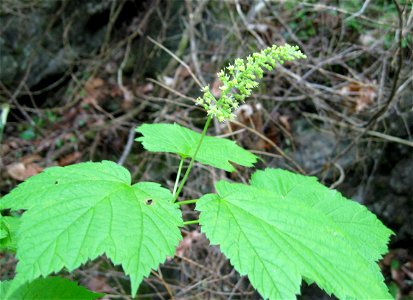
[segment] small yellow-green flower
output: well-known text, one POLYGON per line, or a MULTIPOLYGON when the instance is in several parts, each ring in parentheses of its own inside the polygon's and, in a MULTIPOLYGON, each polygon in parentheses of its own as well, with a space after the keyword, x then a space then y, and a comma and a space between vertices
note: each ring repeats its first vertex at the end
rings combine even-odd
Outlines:
POLYGON ((264 73, 264 69, 271 71, 278 63, 282 64, 286 61, 290 61, 307 57, 299 50, 298 46, 292 46, 287 44, 283 46, 278 46, 274 45, 261 51, 253 54, 244 59, 236 58, 234 65, 230 65, 220 71, 217 75, 222 83, 220 90, 222 91, 221 96, 218 100, 213 96, 208 86, 203 88, 203 96, 197 99, 197 104, 203 106, 209 115, 217 118, 219 121, 230 120, 234 118, 233 111, 239 107, 239 103, 244 102, 246 97, 250 96, 253 89, 259 85, 258 80, 262 78, 264 73))

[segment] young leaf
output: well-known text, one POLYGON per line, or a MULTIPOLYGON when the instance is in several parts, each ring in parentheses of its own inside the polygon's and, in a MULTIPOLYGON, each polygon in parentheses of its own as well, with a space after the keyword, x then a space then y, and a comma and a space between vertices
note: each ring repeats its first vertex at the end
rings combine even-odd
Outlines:
POLYGON ((200 220, 201 228, 213 244, 219 244, 221 249, 241 275, 248 275, 251 282, 264 298, 277 299, 290 299, 300 292, 300 284, 303 278, 310 282, 314 281, 329 294, 333 293, 340 298, 379 299, 390 298, 378 266, 375 261, 386 251, 386 244, 391 233, 380 221, 363 206, 347 200, 336 192, 322 187, 315 179, 293 174, 287 171, 268 169, 253 174, 251 186, 220 181, 216 185, 217 194, 204 195, 196 204, 197 210, 201 211, 200 220))
POLYGON ((8 251, 15 252, 16 250, 17 236, 16 238, 17 230, 18 229, 20 222, 20 217, 4 216, 0 215, 0 251, 8 251))
POLYGON ((0 200, 1 208, 28 209, 21 218, 16 256, 19 260, 16 270, 18 275, 28 281, 59 271, 64 267, 71 271, 87 261, 105 253, 116 264, 121 264, 126 274, 131 276, 132 294, 135 294, 142 279, 168 257, 173 255, 175 249, 181 238, 179 227, 183 223, 180 210, 173 202, 172 193, 155 183, 143 182, 132 185, 130 175, 126 169, 112 162, 104 161, 100 163, 83 163, 66 167, 52 167, 29 179, 0 200))
MULTIPOLYGON (((201 134, 177 124, 144 124, 135 129, 144 135, 135 140, 141 142, 146 150, 154 152, 164 152, 175 153, 184 158, 192 157, 201 138, 201 134)), ((257 160, 256 156, 248 151, 240 147, 233 141, 221 138, 205 136, 198 153, 196 156, 196 160, 204 164, 208 165, 231 172, 235 170, 230 161, 237 164, 248 167, 252 167, 257 160)))
POLYGON ((77 299, 82 300, 93 300, 104 296, 104 294, 96 293, 90 291, 83 287, 77 285, 76 283, 64 278, 56 277, 50 277, 48 278, 39 278, 29 283, 25 283, 15 288, 11 286, 16 282, 10 281, 6 281, 0 282, 0 294, 3 300, 49 300, 60 299, 73 300, 77 299), (8 291, 11 287, 14 291, 8 291))

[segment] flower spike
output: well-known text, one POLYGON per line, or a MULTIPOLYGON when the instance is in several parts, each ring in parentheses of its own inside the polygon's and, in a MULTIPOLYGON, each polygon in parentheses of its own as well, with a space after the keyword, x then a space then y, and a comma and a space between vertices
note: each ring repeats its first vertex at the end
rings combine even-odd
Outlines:
POLYGON ((209 86, 205 86, 202 90, 203 96, 198 98, 196 103, 204 108, 210 116, 216 117, 220 122, 234 119, 233 111, 239 107, 239 104, 244 102, 246 97, 250 96, 253 89, 259 85, 258 80, 262 78, 264 73, 263 69, 271 71, 278 63, 282 64, 286 61, 290 61, 307 57, 299 50, 298 46, 292 46, 287 44, 283 46, 278 46, 274 45, 259 52, 254 53, 245 59, 237 58, 232 66, 231 64, 216 74, 222 83, 219 88, 222 92, 221 97, 217 100, 211 93, 209 86))

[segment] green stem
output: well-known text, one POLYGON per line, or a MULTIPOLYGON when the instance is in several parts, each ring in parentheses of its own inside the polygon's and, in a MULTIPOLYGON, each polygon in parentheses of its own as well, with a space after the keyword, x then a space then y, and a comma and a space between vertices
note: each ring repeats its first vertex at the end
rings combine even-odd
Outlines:
POLYGON ((185 159, 182 157, 181 156, 181 160, 179 165, 177 174, 176 179, 173 190, 173 195, 175 198, 176 191, 178 186, 179 180, 181 173, 181 172, 183 165, 185 159))
POLYGON ((177 204, 180 205, 193 204, 197 202, 199 199, 190 199, 192 200, 178 201, 177 204))
POLYGON ((189 221, 184 221, 183 224, 184 225, 199 224, 199 220, 193 220, 189 221))
POLYGON ((205 124, 202 132, 201 137, 193 155, 191 159, 188 167, 181 182, 177 192, 176 191, 175 198, 175 202, 179 196, 179 195, 182 190, 185 183, 188 178, 190 172, 195 161, 196 156, 199 151, 201 145, 206 134, 208 128, 211 122, 212 118, 212 116, 209 116, 205 124))

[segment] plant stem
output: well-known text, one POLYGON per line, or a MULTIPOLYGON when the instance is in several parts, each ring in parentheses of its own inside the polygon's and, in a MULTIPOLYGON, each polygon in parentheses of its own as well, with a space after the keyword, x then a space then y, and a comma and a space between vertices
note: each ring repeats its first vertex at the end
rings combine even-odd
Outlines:
POLYGON ((184 225, 199 224, 199 220, 193 220, 189 221, 184 221, 183 223, 184 225))
POLYGON ((178 201, 177 204, 179 205, 183 205, 196 203, 199 199, 191 199, 193 200, 178 201))
POLYGON ((176 191, 178 187, 179 180, 180 178, 181 172, 183 165, 185 159, 182 156, 180 162, 180 164, 179 165, 177 174, 176 179, 173 190, 173 195, 175 198, 176 191))
POLYGON ((179 186, 178 190, 175 195, 175 202, 179 196, 179 195, 182 190, 185 183, 188 178, 190 172, 195 161, 196 156, 199 150, 205 136, 208 128, 211 122, 212 118, 212 116, 210 115, 207 120, 205 124, 202 132, 201 137, 196 148, 194 153, 190 161, 189 165, 179 186))

